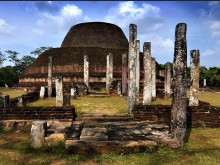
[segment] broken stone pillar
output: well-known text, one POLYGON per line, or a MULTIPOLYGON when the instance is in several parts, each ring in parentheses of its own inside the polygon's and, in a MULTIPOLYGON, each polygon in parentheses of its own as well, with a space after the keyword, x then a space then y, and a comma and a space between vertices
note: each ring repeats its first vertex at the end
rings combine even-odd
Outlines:
POLYGON ((187 50, 186 35, 187 25, 184 23, 180 23, 176 25, 175 36, 175 44, 174 53, 173 74, 173 97, 171 109, 171 131, 173 135, 173 138, 178 140, 182 146, 183 143, 185 138, 187 125, 186 106, 187 106, 186 99, 187 98, 186 93, 186 87, 187 83, 186 82, 187 56, 187 50))
POLYGON ((152 68, 151 72, 152 74, 151 73, 152 78, 151 76, 152 79, 152 83, 151 81, 152 85, 151 83, 152 89, 152 99, 156 99, 156 62, 155 58, 152 58, 151 63, 151 70, 152 68))
POLYGON ((40 91, 40 99, 44 99, 45 97, 45 87, 41 86, 40 91))
POLYGON ((84 83, 85 83, 88 88, 89 86, 89 59, 88 55, 84 55, 84 83))
POLYGON ((127 75, 128 65, 127 67, 128 63, 127 56, 127 52, 126 52, 122 54, 122 95, 125 96, 127 95, 127 84, 128 78, 127 80, 127 75))
POLYGON ((56 106, 63 106, 64 105, 63 100, 63 80, 62 76, 57 76, 55 80, 56 88, 56 106))
POLYGON ((151 104, 152 98, 152 85, 151 80, 152 82, 151 69, 151 42, 144 42, 143 51, 143 53, 144 57, 143 55, 144 72, 143 89, 143 105, 147 105, 151 104))
POLYGON ((63 105, 66 106, 70 106, 71 100, 71 95, 69 93, 65 93, 67 94, 64 94, 64 101, 63 105))
POLYGON ((206 79, 204 79, 203 84, 204 87, 206 87, 206 79))
POLYGON ((10 98, 9 100, 9 95, 1 95, 0 97, 1 101, 2 99, 3 107, 8 107, 9 106, 9 102, 10 98))
POLYGON ((167 62, 165 70, 165 81, 164 85, 165 91, 165 97, 166 99, 170 99, 171 93, 171 73, 170 64, 171 63, 167 62))
POLYGON ((77 91, 75 87, 74 87, 72 88, 71 89, 71 96, 73 99, 77 99, 78 95, 77 96, 77 91))
POLYGON ((117 87, 117 91, 118 95, 121 95, 122 94, 121 87, 121 81, 118 81, 117 87))
POLYGON ((39 121, 35 120, 37 121, 32 121, 31 131, 30 135, 31 139, 31 147, 35 149, 37 149, 43 147, 45 144, 45 137, 47 133, 47 122, 45 121, 39 121))
POLYGON ((199 75, 200 71, 199 73, 200 63, 200 54, 199 50, 191 50, 190 52, 191 58, 190 62, 191 68, 191 76, 190 87, 190 91, 189 106, 198 106, 199 104, 198 96, 199 90, 199 75))
POLYGON ((140 87, 139 83, 140 79, 140 42, 138 39, 136 42, 136 50, 137 54, 136 67, 136 104, 139 104, 139 91, 140 87))
POLYGON ((136 62, 137 54, 136 49, 137 31, 137 26, 134 24, 130 24, 129 29, 129 50, 128 65, 129 69, 128 67, 128 112, 131 113, 132 113, 133 110, 135 105, 136 99, 136 62))
POLYGON ((48 59, 48 96, 49 98, 52 97, 52 66, 53 68, 52 61, 52 56, 49 56, 48 59))
POLYGON ((107 59, 107 63, 106 67, 107 65, 106 70, 106 90, 110 91, 109 90, 113 77, 113 54, 111 53, 110 52, 107 56, 106 61, 107 59))

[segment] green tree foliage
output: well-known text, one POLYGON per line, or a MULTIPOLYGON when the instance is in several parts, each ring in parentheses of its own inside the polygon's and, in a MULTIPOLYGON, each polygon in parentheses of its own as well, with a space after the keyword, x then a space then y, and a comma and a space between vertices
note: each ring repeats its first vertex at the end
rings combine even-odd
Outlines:
POLYGON ((9 61, 15 63, 19 61, 18 57, 17 56, 19 53, 15 51, 7 50, 8 51, 4 51, 8 54, 8 57, 9 61))
POLYGON ((15 73, 14 69, 15 68, 11 66, 8 66, 0 68, 0 86, 5 86, 6 83, 9 86, 14 86, 12 85, 17 84, 19 79, 17 74, 15 73))
POLYGON ((6 59, 5 60, 5 56, 0 50, 0 65, 1 67, 3 63, 6 59))
POLYGON ((47 47, 43 46, 43 47, 38 48, 35 50, 30 53, 37 56, 38 56, 47 50, 51 49, 53 47, 47 47))

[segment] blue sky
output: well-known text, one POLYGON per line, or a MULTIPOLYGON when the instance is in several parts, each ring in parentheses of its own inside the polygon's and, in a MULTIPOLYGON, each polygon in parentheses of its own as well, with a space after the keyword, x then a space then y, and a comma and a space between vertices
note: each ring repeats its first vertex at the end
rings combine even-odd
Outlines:
MULTIPOLYGON (((60 47, 63 40, 70 27, 78 23, 91 21, 108 22, 113 23, 121 27, 128 39, 128 32, 129 24, 133 23, 137 25, 138 36, 141 46, 140 50, 143 51, 143 42, 152 42, 152 55, 158 62, 163 64, 168 61, 173 62, 175 25, 181 22, 187 23, 188 64, 189 66, 190 58, 190 50, 195 49, 200 49, 201 65, 208 67, 215 66, 220 66, 220 2, 200 1, 187 1, 189 2, 167 1, 164 2, 160 1, 100 1, 43 1, 39 2, 29 1, 14 1, 15 2, 0 1, 0 51, 13 50, 20 53, 20 57, 23 55, 29 55, 31 51, 42 46, 60 47)), ((10 64, 8 61, 6 64, 10 64)))

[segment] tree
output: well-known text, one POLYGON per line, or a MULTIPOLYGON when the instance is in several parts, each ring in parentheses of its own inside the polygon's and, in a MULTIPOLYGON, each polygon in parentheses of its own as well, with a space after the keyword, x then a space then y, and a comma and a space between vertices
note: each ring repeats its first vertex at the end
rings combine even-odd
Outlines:
POLYGON ((47 47, 43 46, 43 47, 38 48, 35 50, 30 53, 37 56, 38 56, 47 50, 51 49, 53 47, 47 47))
POLYGON ((6 83, 8 86, 13 86, 13 85, 18 83, 18 76, 14 71, 13 67, 11 66, 8 66, 0 68, 0 78, 1 76, 0 81, 0 86, 5 86, 6 83))
POLYGON ((5 60, 5 56, 0 50, 0 65, 1 67, 3 63, 6 59, 5 60))
POLYGON ((19 60, 15 63, 14 69, 17 74, 18 75, 20 76, 24 74, 25 68, 26 68, 34 62, 35 58, 31 56, 27 55, 25 56, 24 56, 19 60))
POLYGON ((9 54, 8 59, 9 57, 9 61, 15 63, 19 61, 18 57, 17 56, 19 53, 15 51, 7 50, 8 51, 4 51, 9 54))

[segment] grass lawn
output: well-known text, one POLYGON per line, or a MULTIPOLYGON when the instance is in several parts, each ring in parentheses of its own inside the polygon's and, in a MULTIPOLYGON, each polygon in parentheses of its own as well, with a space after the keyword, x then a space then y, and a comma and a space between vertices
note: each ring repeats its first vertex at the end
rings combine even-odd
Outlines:
POLYGON ((0 164, 8 165, 25 164, 43 164, 47 165, 54 164, 67 165, 78 164, 82 165, 101 164, 110 164, 123 165, 127 164, 132 165, 161 165, 159 164, 174 165, 216 165, 220 164, 220 143, 219 136, 220 128, 216 128, 212 129, 208 128, 196 128, 191 130, 190 136, 188 142, 184 144, 183 148, 177 149, 171 149, 164 147, 160 146, 158 152, 152 153, 148 153, 124 154, 118 155, 114 154, 96 155, 79 155, 69 154, 64 148, 64 144, 61 142, 54 146, 50 147, 45 147, 41 149, 33 150, 30 146, 29 135, 28 130, 19 132, 11 131, 4 131, 0 132, 0 164))
POLYGON ((28 93, 26 91, 22 90, 15 89, 9 88, 0 88, 0 93, 5 95, 9 95, 10 98, 14 98, 22 95, 28 93))

